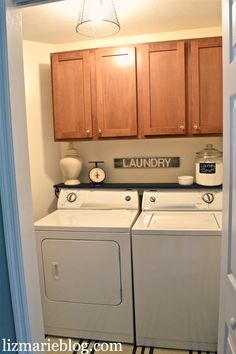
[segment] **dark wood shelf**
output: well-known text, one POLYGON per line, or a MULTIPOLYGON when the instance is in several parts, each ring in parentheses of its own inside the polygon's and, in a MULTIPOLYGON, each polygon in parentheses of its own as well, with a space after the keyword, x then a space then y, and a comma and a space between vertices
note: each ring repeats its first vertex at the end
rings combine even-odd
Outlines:
POLYGON ((84 183, 77 185, 69 186, 71 185, 66 185, 63 183, 58 184, 54 185, 54 188, 59 189, 63 188, 74 189, 89 189, 87 188, 96 189, 136 189, 140 190, 155 189, 212 189, 210 188, 217 189, 222 189, 222 185, 220 186, 202 186, 195 183, 191 185, 184 186, 177 183, 106 183, 98 184, 88 183, 84 183))

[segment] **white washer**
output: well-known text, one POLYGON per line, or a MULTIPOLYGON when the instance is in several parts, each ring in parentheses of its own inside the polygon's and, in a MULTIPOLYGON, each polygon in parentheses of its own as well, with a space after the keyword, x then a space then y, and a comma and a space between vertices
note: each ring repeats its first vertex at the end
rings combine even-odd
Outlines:
POLYGON ((134 271, 134 287, 136 330, 136 337, 138 345, 194 350, 216 351, 218 320, 219 294, 221 228, 219 223, 222 206, 222 191, 216 190, 191 190, 185 191, 170 190, 166 191, 148 191, 144 193, 142 211, 132 230, 133 267, 134 271))
POLYGON ((131 264, 131 228, 138 215, 138 191, 90 190, 80 190, 62 189, 60 193, 57 210, 35 223, 37 243, 45 333, 53 335, 91 339, 112 340, 130 342, 134 341, 133 326, 132 285, 131 264))

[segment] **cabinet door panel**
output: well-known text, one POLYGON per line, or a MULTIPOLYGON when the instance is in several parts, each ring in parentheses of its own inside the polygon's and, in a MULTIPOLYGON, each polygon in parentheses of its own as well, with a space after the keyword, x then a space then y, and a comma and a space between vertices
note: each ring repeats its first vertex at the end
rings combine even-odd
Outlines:
POLYGON ((222 133, 222 49, 221 38, 207 38, 209 39, 193 40, 190 43, 190 54, 191 76, 190 80, 191 84, 191 115, 192 119, 191 130, 192 134, 203 134, 222 133))
POLYGON ((55 139, 86 138, 91 137, 92 131, 91 103, 90 74, 90 59, 88 51, 72 52, 56 54, 51 54, 52 70, 53 96, 54 120, 54 127, 55 139))
POLYGON ((143 45, 138 48, 138 82, 139 104, 139 113, 141 125, 143 128, 143 135, 158 135, 181 134, 185 134, 185 46, 183 41, 178 42, 172 42, 151 44, 143 45))
POLYGON ((98 137, 112 137, 135 136, 137 135, 137 123, 136 100, 136 75, 135 52, 135 48, 110 48, 106 49, 100 49, 96 50, 96 81, 97 103, 97 119, 98 137))

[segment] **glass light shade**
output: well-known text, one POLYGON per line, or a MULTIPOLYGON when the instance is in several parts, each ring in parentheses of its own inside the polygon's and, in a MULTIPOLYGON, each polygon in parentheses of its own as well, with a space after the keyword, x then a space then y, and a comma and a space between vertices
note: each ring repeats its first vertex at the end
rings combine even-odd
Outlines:
POLYGON ((81 6, 79 13, 78 22, 76 27, 76 31, 80 34, 90 37, 103 37, 112 35, 116 33, 120 30, 120 26, 114 5, 113 0, 83 0, 81 6))

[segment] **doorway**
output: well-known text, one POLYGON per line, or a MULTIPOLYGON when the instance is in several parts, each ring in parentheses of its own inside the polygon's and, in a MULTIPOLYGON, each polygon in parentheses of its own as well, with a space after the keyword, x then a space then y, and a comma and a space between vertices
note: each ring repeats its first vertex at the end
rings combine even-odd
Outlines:
MULTIPOLYGON (((25 192, 26 188, 29 188, 27 186, 23 184, 24 186, 23 190, 24 190, 25 192)), ((22 125, 21 130, 26 129, 25 127, 24 129, 24 125, 22 125)), ((12 53, 14 52, 13 49, 14 48, 9 48, 10 51, 11 49, 12 53)), ((31 0, 33 1, 28 1, 28 3, 32 2, 31 3, 36 1, 31 0)), ((17 14, 13 15, 17 17, 18 15, 17 14)), ((27 203, 29 203, 30 205, 29 199, 27 203)), ((28 247, 28 251, 30 248, 31 247, 28 247)), ((27 3, 27 1, 23 1, 26 3, 27 3)), ((27 138, 24 140, 27 141, 27 138)), ((23 201, 23 199, 20 200, 23 201)), ((19 51, 19 46, 18 49, 19 51)), ((17 123, 16 126, 17 128, 17 123)), ((14 136, 13 139, 14 141, 14 136)), ((19 38, 18 37, 18 39, 19 39, 19 38)), ((12 64, 13 66, 13 63, 12 64)), ((19 63, 18 64, 19 66, 19 63)), ((21 72, 22 72, 22 71, 21 70, 21 72)), ((13 78, 12 79, 13 81, 13 78)), ((21 95, 21 97, 22 97, 22 96, 21 95)), ((24 110, 24 109, 23 108, 23 110, 24 110)), ((16 137, 15 138, 16 140, 16 137)), ((18 141, 18 143, 19 143, 19 142, 18 141)), ((25 153, 25 152, 24 151, 24 153, 25 153)), ((27 155, 27 152, 26 153, 27 155)), ((27 164, 27 163, 26 162, 26 164, 27 164)), ((28 178, 28 180, 29 180, 29 179, 28 178)), ((27 184, 27 183, 26 182, 26 184, 27 184)), ((22 187, 22 184, 21 185, 22 187)), ((28 193, 28 192, 27 191, 27 193, 28 193)), ((22 203, 22 205, 23 205, 23 204, 22 203)), ((31 213, 32 213, 32 212, 31 211, 31 213)), ((29 233, 29 230, 28 231, 29 233)), ((28 262, 28 264, 29 264, 29 263, 28 262)))

